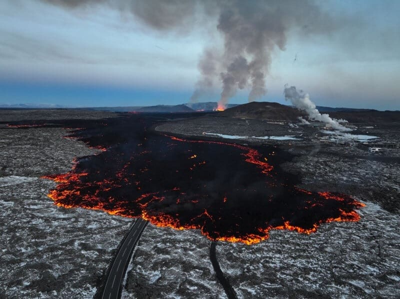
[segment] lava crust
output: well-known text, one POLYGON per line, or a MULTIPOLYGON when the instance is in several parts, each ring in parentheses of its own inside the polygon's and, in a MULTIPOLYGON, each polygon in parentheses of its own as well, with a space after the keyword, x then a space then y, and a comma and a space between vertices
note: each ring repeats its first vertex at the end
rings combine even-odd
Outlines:
MULTIPOLYGON (((355 210, 365 205, 348 196, 326 192, 315 193, 295 187, 301 182, 299 178, 281 170, 280 164, 291 159, 287 153, 275 147, 265 147, 251 148, 246 146, 212 140, 181 139, 177 137, 159 134, 148 128, 167 117, 141 114, 129 114, 117 118, 102 120, 71 120, 33 123, 33 127, 42 126, 62 126, 72 129, 68 137, 84 141, 87 145, 103 150, 99 154, 76 159, 73 169, 65 174, 50 175, 45 177, 58 183, 57 187, 50 191, 49 197, 59 206, 70 208, 77 207, 102 210, 112 214, 128 217, 141 217, 158 226, 179 229, 200 229, 202 233, 210 239, 251 244, 257 243, 268 238, 270 229, 279 229, 290 230, 308 234, 314 232, 320 224, 335 221, 357 221, 361 218, 355 210)), ((27 129, 27 123, 13 123, 12 126, 27 129)), ((182 116, 168 115, 168 119, 182 116)))

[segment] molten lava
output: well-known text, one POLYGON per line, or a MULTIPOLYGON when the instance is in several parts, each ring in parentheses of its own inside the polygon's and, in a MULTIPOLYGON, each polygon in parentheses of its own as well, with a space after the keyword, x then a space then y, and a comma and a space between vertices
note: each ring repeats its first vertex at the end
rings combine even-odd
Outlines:
POLYGON ((344 221, 357 221, 361 218, 355 210, 365 205, 348 196, 335 193, 323 192, 317 193, 295 187, 302 182, 294 175, 285 172, 278 166, 292 158, 289 154, 274 147, 251 147, 213 140, 202 140, 186 139, 158 134, 148 129, 167 117, 141 114, 128 114, 119 118, 103 120, 52 121, 51 126, 60 126, 74 129, 69 137, 84 141, 88 146, 104 150, 95 155, 77 158, 71 171, 65 174, 44 176, 58 183, 56 188, 50 191, 49 196, 59 206, 69 208, 80 207, 105 211, 113 215, 128 217, 142 217, 157 226, 178 229, 199 229, 208 239, 253 244, 268 239, 270 230, 277 229, 309 234, 316 231, 319 226, 324 223, 344 221))
POLYGON ((7 124, 8 127, 12 128, 27 129, 32 128, 36 128, 43 127, 43 124, 7 124))
POLYGON ((214 109, 214 111, 222 111, 226 110, 226 108, 224 104, 219 102, 218 103, 217 108, 214 109))

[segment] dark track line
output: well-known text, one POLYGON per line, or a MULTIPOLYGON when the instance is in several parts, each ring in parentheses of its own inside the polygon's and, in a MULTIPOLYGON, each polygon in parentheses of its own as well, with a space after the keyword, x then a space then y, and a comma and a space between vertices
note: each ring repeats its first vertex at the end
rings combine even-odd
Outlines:
POLYGON ((217 242, 213 241, 211 244, 210 249, 210 259, 212 263, 214 270, 216 273, 216 277, 223 287, 228 298, 231 299, 237 299, 237 297, 236 293, 233 288, 225 277, 219 265, 216 255, 216 250, 217 242))
POLYGON ((119 249, 117 254, 114 260, 107 278, 106 283, 103 290, 102 299, 116 299, 120 298, 121 292, 121 288, 128 264, 134 249, 140 237, 148 222, 140 218, 138 218, 132 226, 130 230, 119 249))

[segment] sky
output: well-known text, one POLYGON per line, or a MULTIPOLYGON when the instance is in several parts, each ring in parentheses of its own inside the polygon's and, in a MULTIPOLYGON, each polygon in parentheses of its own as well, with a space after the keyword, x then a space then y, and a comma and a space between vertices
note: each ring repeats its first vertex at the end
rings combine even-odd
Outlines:
MULTIPOLYGON (((202 101, 218 101, 229 86, 223 78, 234 78, 234 90, 226 93, 228 103, 247 103, 254 86, 255 75, 261 68, 263 88, 255 100, 285 103, 283 92, 285 84, 305 90, 316 104, 321 106, 367 108, 383 110, 400 110, 400 0, 339 0, 317 1, 311 6, 304 6, 314 1, 280 1, 282 7, 273 0, 263 2, 284 12, 273 15, 276 19, 259 29, 268 35, 283 34, 276 37, 266 37, 261 54, 238 42, 242 37, 234 34, 234 45, 243 47, 238 52, 228 53, 226 46, 230 32, 220 26, 223 10, 237 9, 243 25, 259 26, 251 23, 257 11, 229 0, 219 6, 208 4, 192 12, 181 5, 171 14, 159 0, 120 0, 84 1, 82 5, 65 5, 69 1, 12 0, 0 2, 0 105, 24 103, 29 104, 56 104, 70 107, 109 106, 135 106, 188 103, 204 77, 200 65, 204 58, 205 48, 216 55, 215 61, 208 61, 208 67, 217 64, 212 84, 195 100, 202 101), (247 74, 234 71, 230 73, 234 65, 233 56, 244 56, 247 74), (311 28, 305 29, 305 25, 310 24, 311 28)), ((256 0, 241 2, 256 6, 256 0)), ((258 39, 250 40, 251 45, 258 39)))

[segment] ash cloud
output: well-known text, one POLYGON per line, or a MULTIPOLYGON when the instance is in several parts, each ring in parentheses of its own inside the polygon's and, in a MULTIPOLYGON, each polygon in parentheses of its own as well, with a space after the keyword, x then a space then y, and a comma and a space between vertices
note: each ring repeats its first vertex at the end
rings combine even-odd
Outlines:
POLYGON ((107 5, 122 12, 129 12, 137 19, 150 28, 163 32, 187 33, 194 24, 203 27, 208 26, 217 20, 217 25, 211 35, 219 34, 223 42, 221 48, 206 46, 198 64, 201 75, 190 101, 194 102, 217 84, 221 84, 222 88, 219 106, 225 106, 231 97, 235 95, 239 89, 249 89, 248 101, 253 101, 267 94, 266 82, 272 61, 273 53, 277 50, 285 50, 287 40, 290 32, 294 32, 301 35, 318 34, 324 34, 334 30, 336 23, 320 9, 313 0, 284 0, 245 1, 237 0, 195 1, 173 0, 166 1, 158 0, 139 0, 133 1, 113 0, 53 0, 40 0, 45 2, 70 8, 76 8, 82 6, 87 8, 93 5, 107 5))
POLYGON ((174 30, 183 31, 188 30, 195 14, 196 8, 196 1, 172 0, 165 1, 157 0, 125 1, 118 0, 118 8, 124 11, 129 11, 141 21, 145 24, 154 29, 164 31, 174 30))
POLYGON ((144 24, 155 30, 164 31, 174 30, 181 31, 187 31, 189 26, 188 25, 195 14, 197 3, 196 1, 172 0, 165 1, 159 0, 135 0, 131 1, 123 0, 40 0, 40 1, 53 5, 71 9, 86 8, 88 9, 95 6, 104 5, 109 7, 109 8, 118 10, 124 13, 132 13, 133 16, 144 24))
MULTIPOLYGON (((215 67, 218 71, 222 85, 222 89, 219 106, 225 106, 230 98, 234 96, 239 89, 250 88, 248 100, 253 101, 267 94, 266 81, 272 60, 272 56, 275 50, 285 50, 286 42, 290 31, 296 31, 303 35, 331 32, 335 27, 334 22, 327 16, 311 1, 306 0, 268 1, 245 1, 231 0, 231 1, 218 1, 218 21, 217 30, 222 35, 224 43, 222 51, 222 56, 215 67)), ((207 66, 216 62, 208 59, 203 55, 201 66, 207 66)), ((203 73, 200 82, 209 80, 208 74, 203 73)), ((200 90, 196 90, 196 99, 200 90)))
POLYGON ((309 94, 305 93, 301 90, 298 91, 295 86, 290 86, 292 87, 285 86, 284 93, 286 100, 290 100, 293 105, 299 109, 305 111, 308 115, 310 119, 319 121, 331 125, 331 127, 337 130, 344 131, 351 131, 350 129, 343 126, 337 120, 333 119, 327 114, 321 114, 316 107, 316 106, 310 99, 309 94))

